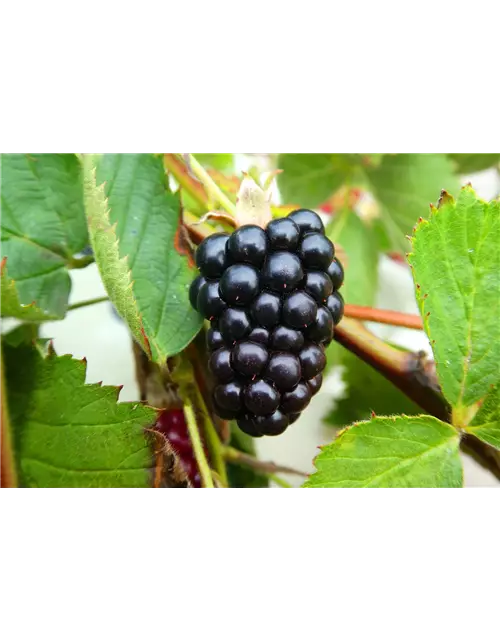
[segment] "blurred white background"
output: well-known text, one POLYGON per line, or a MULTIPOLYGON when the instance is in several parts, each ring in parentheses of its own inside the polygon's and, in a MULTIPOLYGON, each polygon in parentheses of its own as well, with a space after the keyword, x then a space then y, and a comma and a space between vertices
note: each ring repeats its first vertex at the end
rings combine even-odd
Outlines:
MULTIPOLYGON (((45 324, 42 332, 44 336, 53 338, 56 350, 60 355, 69 353, 78 358, 86 357, 88 363, 87 382, 101 381, 105 384, 123 385, 120 400, 137 400, 139 396, 135 373, 130 337, 125 326, 114 314, 110 303, 103 303, 70 312, 64 320, 45 324)), ((322 423, 322 417, 331 410, 335 399, 340 398, 343 392, 341 370, 337 366, 327 377, 321 389, 298 421, 282 435, 276 438, 263 438, 256 440, 259 457, 308 472, 313 470, 312 460, 318 452, 318 445, 331 441, 335 431, 322 423)), ((388 258, 382 257, 379 264, 380 278, 377 306, 412 313, 418 313, 413 291, 413 284, 409 270, 403 265, 398 264, 388 258)), ((92 265, 85 269, 71 271, 73 283, 70 304, 105 294, 96 266, 92 265)), ((426 337, 423 332, 372 324, 370 328, 380 336, 393 342, 416 350, 422 349, 430 353, 430 348, 426 337)), ((487 199, 494 197, 500 190, 499 176, 494 169, 463 178, 465 182, 470 180, 480 197, 487 199)), ((464 456, 465 486, 499 486, 499 481, 468 457, 464 456)), ((251 162, 248 157, 239 154, 237 170, 246 170, 251 162)), ((293 486, 299 486, 302 481, 300 477, 283 475, 293 486)))

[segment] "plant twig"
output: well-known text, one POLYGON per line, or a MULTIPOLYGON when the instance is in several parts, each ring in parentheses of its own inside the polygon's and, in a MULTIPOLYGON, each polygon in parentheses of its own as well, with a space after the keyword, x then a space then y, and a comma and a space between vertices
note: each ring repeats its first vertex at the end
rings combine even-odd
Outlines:
POLYGON ((189 433, 196 461, 197 462, 203 484, 207 488, 214 488, 211 470, 205 455, 192 405, 189 399, 185 399, 184 412, 189 433))
MULTIPOLYGON (((398 350, 384 342, 371 333, 360 321, 344 317, 335 330, 334 339, 343 346, 382 374, 408 397, 428 413, 445 422, 451 422, 451 410, 440 390, 436 375, 434 362, 428 360, 423 352, 417 353, 398 350)), ((500 453, 471 435, 463 435, 460 448, 500 479, 500 453)))
POLYGON ((278 473, 287 473, 307 477, 308 474, 290 467, 278 465, 273 462, 263 461, 258 459, 251 455, 244 453, 233 447, 227 446, 222 446, 222 454, 226 461, 246 466, 262 472, 267 475, 278 473))
POLYGON ((1 418, 0 441, 0 487, 5 488, 13 488, 18 486, 18 480, 13 450, 11 427, 8 410, 6 391, 5 377, 3 357, 0 364, 1 390, 1 418))
POLYGON ((460 446, 463 452, 470 456, 484 468, 490 471, 496 478, 500 480, 500 452, 480 440, 474 436, 469 434, 464 434, 461 441, 460 446))
POLYGON ((449 423, 450 417, 450 409, 439 388, 432 363, 427 360, 424 352, 416 353, 399 350, 384 342, 369 331, 360 321, 344 317, 335 330, 334 339, 365 362, 377 370, 424 410, 434 416, 449 423))
POLYGON ((235 210, 235 206, 222 191, 198 161, 194 158, 192 154, 183 154, 184 161, 187 167, 201 183, 209 197, 213 202, 219 204, 226 212, 232 216, 234 216, 235 210))
POLYGON ((109 296, 103 296, 76 303, 69 305, 67 310, 70 311, 100 303, 109 301, 109 296))
POLYGON ((346 304, 344 308, 344 316, 360 320, 377 322, 379 323, 419 330, 423 330, 423 325, 421 317, 417 315, 398 312, 389 310, 385 310, 356 305, 346 304))

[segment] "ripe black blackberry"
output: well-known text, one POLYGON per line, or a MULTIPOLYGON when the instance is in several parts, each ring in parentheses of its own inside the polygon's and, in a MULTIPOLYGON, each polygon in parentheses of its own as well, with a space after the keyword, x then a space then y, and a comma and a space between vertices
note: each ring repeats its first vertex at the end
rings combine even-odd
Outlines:
POLYGON ((212 323, 207 335, 207 346, 210 352, 209 366, 216 383, 213 398, 215 411, 224 419, 235 419, 244 432, 253 436, 278 435, 297 419, 322 384, 322 372, 326 364, 325 347, 332 341, 334 328, 343 316, 343 299, 338 290, 343 283, 344 275, 342 266, 334 254, 334 246, 326 236, 321 218, 313 211, 303 209, 292 212, 285 218, 271 221, 264 230, 255 225, 244 225, 230 235, 218 233, 206 238, 197 249, 196 262, 201 273, 190 286, 191 305, 212 323))

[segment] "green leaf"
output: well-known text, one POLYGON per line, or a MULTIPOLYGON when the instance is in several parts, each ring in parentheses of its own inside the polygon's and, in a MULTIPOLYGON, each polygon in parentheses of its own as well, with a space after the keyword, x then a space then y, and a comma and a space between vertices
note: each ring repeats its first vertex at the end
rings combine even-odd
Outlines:
POLYGON ((413 270, 417 297, 427 334, 432 343, 439 381, 444 395, 453 408, 454 423, 461 427, 467 423, 468 408, 486 396, 491 386, 498 382, 500 355, 500 253, 498 244, 500 236, 500 202, 496 201, 488 204, 478 199, 472 188, 467 186, 462 189, 456 202, 447 194, 443 195, 438 209, 433 209, 429 220, 422 220, 416 229, 413 239, 413 251, 408 260, 413 270))
POLYGON ((96 186, 96 170, 93 164, 93 159, 86 154, 83 159, 84 177, 85 206, 91 242, 97 265, 106 290, 117 311, 127 324, 133 336, 147 354, 151 356, 151 351, 132 289, 131 273, 129 269, 127 257, 120 258, 118 242, 116 235, 116 225, 111 225, 109 218, 109 206, 104 191, 104 185, 96 186))
POLYGON ((481 440, 494 447, 500 450, 500 382, 489 392, 476 415, 470 425, 466 426, 465 431, 474 435, 481 440))
POLYGON ((303 207, 316 207, 324 202, 346 182, 346 180, 353 177, 363 161, 363 156, 355 154, 280 154, 278 158, 277 167, 283 171, 277 178, 280 191, 284 202, 297 202, 303 207))
POLYGON ((477 154, 447 154, 452 161, 457 172, 461 174, 469 174, 482 171, 498 165, 500 164, 500 153, 494 154, 488 154, 481 153, 477 154))
POLYGON ((111 222, 116 224, 120 255, 128 257, 133 283, 133 291, 151 349, 153 361, 164 362, 166 358, 179 352, 187 346, 201 328, 203 319, 190 307, 188 294, 190 284, 196 274, 189 266, 187 257, 177 244, 180 216, 180 205, 179 196, 170 192, 161 159, 151 154, 104 154, 101 159, 97 171, 97 184, 104 182, 109 205, 111 222))
POLYGON ((219 171, 232 171, 234 167, 234 155, 229 153, 225 154, 219 154, 193 154, 200 164, 206 167, 216 169, 219 171))
POLYGON ((138 403, 116 403, 119 389, 113 387, 102 387, 98 384, 85 384, 86 361, 78 361, 67 355, 58 358, 54 353, 44 358, 34 346, 13 347, 4 343, 3 354, 7 377, 7 394, 14 449, 21 486, 30 487, 147 487, 153 485, 154 458, 144 428, 154 423, 156 411, 138 403))
POLYGON ((378 415, 387 415, 403 413, 407 415, 415 415, 421 413, 421 409, 382 375, 360 359, 349 352, 343 350, 341 363, 345 368, 343 379, 347 386, 346 395, 335 403, 334 409, 325 417, 324 421, 337 427, 352 423, 361 420, 365 420, 371 417, 372 412, 378 415))
POLYGON ((4 258, 1 263, 1 317, 12 317, 26 321, 37 322, 42 322, 51 319, 56 319, 58 315, 52 316, 36 306, 34 302, 30 304, 21 304, 15 282, 7 276, 6 264, 7 258, 4 258))
POLYGON ((340 433, 334 442, 323 447, 315 461, 316 471, 303 486, 310 488, 319 487, 462 487, 463 475, 459 452, 459 435, 456 429, 430 416, 395 416, 391 417, 378 417, 366 422, 356 424, 340 433))
POLYGON ((61 318, 65 316, 71 284, 67 269, 72 266, 72 257, 87 245, 87 230, 84 215, 82 181, 79 162, 74 154, 3 154, 2 159, 2 191, 1 195, 2 215, 1 223, 2 235, 2 255, 8 257, 9 275, 16 283, 20 305, 30 305, 34 302, 39 309, 52 318, 61 318))
POLYGON ((382 208, 382 219, 393 248, 406 251, 408 247, 405 238, 430 202, 434 202, 437 194, 443 189, 451 191, 457 190, 459 186, 458 179, 454 174, 452 161, 443 154, 390 154, 384 156, 378 168, 366 168, 366 174, 371 184, 372 191, 382 208))

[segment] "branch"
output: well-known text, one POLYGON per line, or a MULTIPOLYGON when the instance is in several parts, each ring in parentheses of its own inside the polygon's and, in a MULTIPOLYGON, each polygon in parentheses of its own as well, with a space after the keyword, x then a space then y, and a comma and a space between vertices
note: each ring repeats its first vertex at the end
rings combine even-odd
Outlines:
POLYGON ((409 314, 388 310, 384 310, 356 305, 346 304, 344 308, 344 316, 355 319, 375 322, 419 330, 423 330, 423 325, 421 317, 417 315, 409 314))
MULTIPOLYGON (((374 335, 359 321, 344 317, 335 330, 334 339, 343 346, 382 374, 408 397, 428 413, 445 422, 451 422, 451 409, 441 393, 437 379, 434 362, 426 358, 425 354, 403 351, 385 343, 374 335)), ((493 448, 468 433, 461 438, 461 450, 471 456, 480 464, 500 479, 500 453, 493 448)))
POLYGON ((480 440, 471 434, 463 434, 460 446, 463 452, 470 456, 484 468, 490 471, 496 478, 500 480, 500 452, 480 440))
POLYGON ((418 353, 403 351, 389 345, 370 332, 360 321, 349 318, 344 318, 335 330, 334 337, 336 341, 382 374, 406 395, 428 413, 446 422, 450 422, 450 408, 440 391, 434 369, 434 363, 428 360, 423 352, 418 353))
POLYGON ((2 357, 0 374, 1 380, 1 419, 0 442, 0 487, 5 488, 13 488, 18 486, 18 481, 16 467, 14 457, 11 427, 9 417, 7 401, 4 366, 2 357))
POLYGON ((308 477, 308 474, 298 470, 289 467, 278 465, 272 462, 262 461, 248 454, 242 452, 230 446, 223 446, 222 451, 223 457, 229 462, 244 465, 269 475, 273 475, 276 473, 285 473, 308 477))

